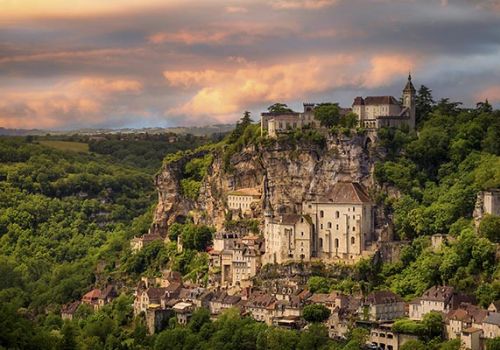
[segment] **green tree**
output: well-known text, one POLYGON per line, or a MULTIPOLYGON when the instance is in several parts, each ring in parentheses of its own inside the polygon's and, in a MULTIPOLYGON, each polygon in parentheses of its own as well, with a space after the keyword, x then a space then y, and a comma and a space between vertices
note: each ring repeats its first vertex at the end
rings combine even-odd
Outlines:
POLYGON ((416 119, 417 125, 423 124, 421 123, 426 120, 431 112, 435 103, 432 96, 432 90, 425 86, 426 85, 421 85, 417 92, 416 99, 416 119))
POLYGON ((409 340, 400 347, 400 350, 426 350, 426 346, 425 345, 422 341, 418 340, 409 340))
POLYGON ((328 103, 323 103, 316 106, 314 110, 314 115, 315 119, 319 121, 322 126, 329 128, 339 124, 340 120, 340 109, 338 104, 328 103))
POLYGON ((297 345, 297 350, 317 350, 321 349, 328 344, 329 340, 328 335, 328 331, 323 324, 311 324, 308 329, 300 333, 300 339, 297 345))
POLYGON ((479 231, 480 235, 487 238, 492 242, 496 243, 500 243, 500 216, 491 215, 486 213, 482 219, 479 226, 479 231))
POLYGON ((274 104, 268 107, 268 112, 277 114, 282 113, 288 113, 293 112, 286 104, 282 103, 274 103, 274 104))
POLYGON ((488 339, 486 342, 486 350, 500 350, 500 337, 499 337, 492 339, 488 339))
POLYGON ((330 310, 326 307, 324 305, 318 304, 310 304, 312 305, 308 305, 303 308, 303 317, 306 321, 311 322, 323 322, 329 318, 330 314, 330 310))

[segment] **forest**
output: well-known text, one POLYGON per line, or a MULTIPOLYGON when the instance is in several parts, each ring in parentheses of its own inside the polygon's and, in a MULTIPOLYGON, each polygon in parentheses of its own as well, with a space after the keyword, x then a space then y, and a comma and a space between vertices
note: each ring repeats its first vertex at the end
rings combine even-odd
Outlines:
MULTIPOLYGON (((156 275, 167 264, 195 282, 207 276, 207 256, 205 252, 214 229, 189 222, 170 226, 168 234, 173 243, 154 242, 137 254, 130 254, 129 240, 148 231, 156 198, 152 177, 162 163, 182 156, 174 152, 188 150, 214 141, 219 149, 224 149, 223 158, 227 172, 231 172, 230 157, 250 143, 269 142, 259 137, 258 128, 246 113, 232 133, 223 140, 188 136, 171 145, 168 140, 102 139, 93 141, 77 139, 69 140, 89 143, 89 151, 80 153, 47 147, 30 137, 0 137, 0 349, 294 349, 313 349, 348 350, 361 349, 368 334, 364 329, 353 329, 343 342, 329 340, 326 328, 318 322, 324 318, 324 310, 308 310, 309 328, 301 332, 270 327, 230 310, 213 322, 204 308, 197 310, 187 326, 179 326, 173 319, 166 330, 154 336, 147 335, 144 320, 132 318, 132 289, 141 275, 156 275), (111 281, 119 285, 124 293, 96 313, 82 305, 72 321, 63 321, 60 316, 61 305, 79 298, 94 286, 102 286, 111 281), (186 249, 178 253, 174 242, 180 236, 186 249)), ((418 94, 418 132, 391 128, 379 130, 379 143, 374 151, 383 159, 375 168, 376 190, 373 195, 394 223, 396 239, 406 242, 399 262, 391 264, 373 263, 365 259, 353 267, 350 277, 339 279, 324 275, 312 276, 307 283, 312 292, 326 292, 334 290, 367 292, 388 287, 409 301, 434 284, 447 284, 474 295, 483 307, 500 298, 500 271, 496 259, 497 244, 500 240, 500 219, 489 215, 476 228, 472 215, 478 191, 500 187, 500 113, 485 101, 474 108, 463 108, 460 103, 444 99, 434 102, 429 89, 421 87, 418 94), (437 233, 448 234, 453 238, 438 252, 430 247, 430 236, 437 233)), ((182 187, 183 195, 194 200, 213 156, 209 154, 185 164, 182 187)), ((422 336, 404 349, 444 350, 459 349, 456 341, 443 342, 434 332, 433 319, 416 330, 422 336)), ((287 136, 291 142, 311 142, 321 148, 325 137, 312 130, 306 130, 287 136)), ((367 132, 351 123, 337 118, 327 123, 333 133, 367 132)), ((397 327, 410 328, 415 326, 401 322, 397 327)), ((335 112, 334 105, 326 104, 324 108, 335 112)), ((498 349, 493 341, 488 349, 498 349)), ((236 224, 228 217, 228 226, 236 224)))

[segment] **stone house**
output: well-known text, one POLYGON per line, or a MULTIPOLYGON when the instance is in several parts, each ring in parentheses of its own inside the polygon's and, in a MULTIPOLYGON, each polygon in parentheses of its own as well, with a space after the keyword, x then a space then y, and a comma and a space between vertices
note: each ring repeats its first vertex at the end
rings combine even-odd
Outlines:
POLYGON ((480 350, 483 348, 482 344, 481 333, 482 335, 482 330, 478 328, 472 327, 470 327, 461 331, 461 349, 468 350, 480 350))
POLYGON ((482 324, 483 336, 486 338, 492 339, 493 338, 500 337, 500 313, 496 312, 492 312, 484 319, 482 324))
POLYGON ((98 298, 98 302, 99 308, 101 308, 105 305, 111 302, 117 297, 118 297, 118 294, 114 286, 110 284, 105 287, 101 292, 98 298))
POLYGON ((78 300, 70 303, 66 304, 61 307, 61 317, 63 320, 67 320, 72 321, 73 317, 81 303, 82 302, 78 300))
POLYGON ((361 305, 358 313, 363 320, 368 321, 389 321, 405 316, 405 302, 400 296, 390 291, 375 291, 366 296, 363 303, 361 305))
POLYGON ((266 293, 255 293, 250 296, 246 302, 245 307, 246 311, 257 321, 265 322, 268 326, 273 324, 273 319, 275 316, 275 311, 277 300, 275 297, 270 294, 266 293))
POLYGON ((445 320, 445 329, 446 335, 448 339, 452 339, 459 338, 461 335, 463 330, 467 329, 471 327, 478 328, 482 328, 482 323, 487 316, 489 312, 475 305, 469 304, 462 304, 458 309, 452 310, 446 315, 445 320))
POLYGON ((102 292, 98 289, 93 289, 84 295, 81 300, 82 303, 92 306, 94 310, 98 310, 99 308, 99 298, 102 292))
POLYGON ((237 295, 230 295, 224 291, 218 291, 213 294, 212 298, 209 303, 209 309, 212 315, 218 315, 223 311, 230 308, 238 306, 236 305, 241 301, 241 296, 237 295))
POLYGON ((461 293, 456 292, 452 286, 434 286, 423 293, 421 297, 416 299, 409 304, 409 318, 415 320, 422 320, 424 315, 432 311, 436 311, 444 313, 448 313, 452 310, 456 309, 463 303, 474 303, 474 299, 461 293))

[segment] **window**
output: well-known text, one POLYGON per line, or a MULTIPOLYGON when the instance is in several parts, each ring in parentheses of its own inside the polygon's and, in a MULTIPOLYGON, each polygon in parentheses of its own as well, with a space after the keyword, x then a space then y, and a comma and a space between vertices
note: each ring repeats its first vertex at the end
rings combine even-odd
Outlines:
POLYGON ((323 245, 323 239, 321 238, 319 240, 320 246, 322 249, 323 245))
POLYGON ((354 245, 355 243, 355 238, 353 237, 351 237, 351 244, 354 245))
POLYGON ((323 229, 323 224, 320 224, 320 229, 323 229))
POLYGON ((335 248, 338 248, 339 246, 339 240, 337 239, 335 239, 335 248))
POLYGON ((353 233, 355 231, 356 227, 354 225, 352 228, 353 233))
POLYGON ((355 207, 353 207, 353 212, 355 212, 355 207))
POLYGON ((327 226, 328 228, 332 228, 332 223, 330 222, 328 222, 327 226))
POLYGON ((322 209, 320 212, 320 217, 323 218, 324 216, 324 212, 322 209))
POLYGON ((340 225, 336 224, 336 230, 339 230, 339 226, 340 225))
POLYGON ((336 211, 335 216, 337 219, 341 216, 340 215, 339 211, 336 211))

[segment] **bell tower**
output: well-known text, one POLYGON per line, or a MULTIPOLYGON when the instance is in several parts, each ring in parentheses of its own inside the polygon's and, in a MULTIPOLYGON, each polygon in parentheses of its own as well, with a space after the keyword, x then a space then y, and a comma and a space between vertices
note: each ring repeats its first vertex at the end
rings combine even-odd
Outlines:
POLYGON ((416 123, 416 91, 412 83, 412 79, 411 74, 409 74, 407 83, 403 91, 403 107, 408 108, 409 124, 410 130, 414 130, 416 123))

